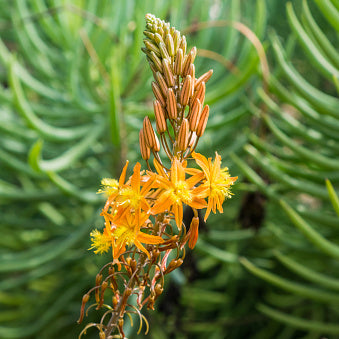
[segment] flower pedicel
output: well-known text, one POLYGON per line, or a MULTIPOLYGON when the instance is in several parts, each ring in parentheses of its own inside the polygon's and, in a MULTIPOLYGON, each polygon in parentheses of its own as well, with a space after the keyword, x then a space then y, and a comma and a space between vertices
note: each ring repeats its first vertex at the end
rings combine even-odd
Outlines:
POLYGON ((123 327, 125 316, 134 313, 138 314, 141 326, 144 321, 148 332, 148 322, 141 312, 142 308, 154 309, 155 301, 163 291, 164 276, 180 266, 184 259, 186 242, 192 250, 197 242, 199 222, 198 210, 206 208, 205 221, 211 213, 223 212, 222 205, 225 199, 231 197, 230 188, 238 178, 230 176, 226 167, 221 168, 221 156, 217 152, 213 160, 195 152, 199 139, 204 133, 209 115, 209 106, 204 104, 206 84, 214 72, 210 70, 197 78, 194 63, 197 53, 196 46, 188 51, 185 37, 173 27, 152 15, 147 13, 144 46, 141 50, 145 53, 153 74, 152 90, 155 97, 153 104, 155 118, 156 134, 150 119, 146 116, 139 134, 139 141, 142 158, 146 161, 148 170, 141 170, 140 162, 135 164, 132 176, 127 178, 128 160, 118 180, 104 178, 102 182, 102 188, 97 192, 107 195, 107 200, 101 214, 104 219, 104 228, 102 232, 95 230, 91 232, 92 250, 100 254, 111 250, 113 259, 101 269, 96 278, 96 285, 83 298, 79 323, 82 321, 86 305, 93 293, 95 300, 91 307, 106 309, 99 323, 88 324, 81 333, 80 338, 90 326, 99 329, 99 338, 125 337, 123 327), (194 215, 190 225, 183 224, 183 208, 185 204, 192 208, 194 215), (162 149, 171 165, 166 168, 160 154, 162 149), (130 304, 129 297, 134 293, 137 297, 137 305, 130 304), (111 292, 111 303, 107 302, 107 291, 111 292), (170 259, 170 252, 174 252, 174 259, 170 259), (153 170, 150 162, 153 154, 153 170))

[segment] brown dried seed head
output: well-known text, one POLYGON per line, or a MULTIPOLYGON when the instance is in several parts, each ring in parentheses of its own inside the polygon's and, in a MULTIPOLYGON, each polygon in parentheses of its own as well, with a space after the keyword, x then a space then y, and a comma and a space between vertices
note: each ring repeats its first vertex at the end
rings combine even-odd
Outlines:
POLYGON ((177 117, 177 104, 175 95, 171 87, 168 89, 166 105, 169 118, 172 119, 176 119, 177 117))
POLYGON ((161 91, 165 98, 167 93, 168 87, 164 78, 160 72, 156 72, 155 77, 161 91))
POLYGON ((152 89, 154 94, 156 98, 160 103, 164 108, 166 104, 166 103, 161 91, 160 88, 156 82, 152 82, 152 89))
POLYGON ((168 52, 170 56, 174 56, 175 54, 174 46, 174 42, 172 37, 171 34, 167 34, 165 38, 165 42, 168 52))
POLYGON ((155 140, 155 133, 151 124, 150 120, 148 116, 147 115, 144 119, 143 124, 143 133, 145 138, 146 144, 150 149, 153 149, 155 145, 156 141, 155 140))
POLYGON ((202 106, 199 99, 196 99, 196 100, 193 105, 192 110, 190 114, 189 121, 190 130, 192 131, 196 131, 197 129, 198 123, 199 123, 202 110, 201 111, 202 106))
POLYGON ((165 113, 159 101, 155 100, 153 103, 154 110, 156 123, 157 131, 160 134, 164 133, 167 129, 167 127, 165 117, 165 113))
POLYGON ((192 91, 192 79, 190 75, 188 75, 185 79, 181 90, 180 101, 180 103, 184 106, 186 106, 188 104, 192 91))
POLYGON ((209 71, 205 73, 201 76, 195 81, 195 88, 197 91, 199 87, 202 83, 203 82, 207 83, 207 82, 211 77, 213 73, 213 69, 209 70, 209 71))
POLYGON ((168 59, 164 59, 162 60, 163 66, 163 72, 165 76, 165 77, 168 87, 173 87, 175 83, 174 77, 168 59))
POLYGON ((148 160, 150 157, 150 149, 151 148, 147 147, 146 143, 143 129, 141 129, 139 133, 139 143, 140 147, 141 155, 144 160, 148 160))
POLYGON ((207 123, 209 115, 209 107, 207 104, 203 109, 201 113, 200 121, 199 121, 196 132, 197 136, 200 137, 202 136, 205 130, 207 123))
POLYGON ((179 49, 180 47, 183 51, 183 53, 185 56, 187 48, 186 37, 183 35, 181 38, 179 46, 179 49))
POLYGON ((174 66, 174 73, 177 75, 181 75, 182 73, 183 68, 184 56, 183 52, 181 48, 179 48, 177 52, 175 61, 174 66))
POLYGON ((178 137, 178 146, 179 150, 184 151, 186 150, 188 145, 189 129, 189 124, 187 119, 185 118, 183 118, 182 123, 179 130, 178 137))

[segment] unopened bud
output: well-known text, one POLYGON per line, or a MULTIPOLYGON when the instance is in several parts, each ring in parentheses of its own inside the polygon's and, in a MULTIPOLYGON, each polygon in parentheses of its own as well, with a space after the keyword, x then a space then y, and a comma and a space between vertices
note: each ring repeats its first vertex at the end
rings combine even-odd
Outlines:
POLYGON ((177 52, 175 61, 174 66, 174 73, 177 75, 182 75, 183 65, 184 59, 184 55, 182 49, 179 48, 177 52))
POLYGON ((205 99, 205 91, 206 89, 205 82, 202 82, 198 89, 196 89, 193 98, 193 102, 197 99, 199 99, 201 104, 203 104, 205 99))
POLYGON ((192 110, 189 117, 189 126, 191 131, 196 131, 197 129, 198 124, 200 120, 202 106, 199 99, 196 99, 196 100, 193 105, 192 110))
POLYGON ((198 124, 196 132, 197 136, 200 137, 202 136, 205 130, 207 123, 209 115, 209 107, 207 104, 203 109, 201 113, 199 124, 198 124))
POLYGON ((156 143, 155 138, 156 138, 155 133, 151 124, 150 120, 148 116, 147 115, 144 119, 143 124, 143 131, 145 138, 146 144, 150 149, 154 149, 156 143))
POLYGON ((160 72, 156 72, 155 77, 161 91, 164 97, 166 97, 166 92, 167 94, 168 87, 164 78, 160 72))
POLYGON ((179 130, 178 137, 178 147, 180 151, 184 151, 186 150, 188 145, 189 127, 188 120, 185 118, 183 118, 182 123, 179 130))
POLYGON ((186 37, 183 35, 180 41, 179 48, 181 48, 183 51, 184 56, 186 53, 187 45, 186 41, 186 37))
POLYGON ((172 89, 173 88, 169 88, 167 93, 167 97, 166 104, 168 115, 170 119, 176 119, 177 117, 177 104, 175 95, 172 89))
POLYGON ((213 70, 212 69, 210 70, 209 71, 205 73, 196 80, 195 84, 195 88, 197 91, 199 87, 202 83, 203 82, 207 83, 207 82, 211 77, 213 73, 213 70))
POLYGON ((174 42, 172 37, 171 34, 167 34, 165 38, 165 42, 168 52, 170 56, 174 56, 175 53, 174 48, 174 42))
POLYGON ((191 54, 188 54, 185 58, 183 67, 182 76, 186 76, 188 74, 190 67, 192 63, 192 58, 191 54))
POLYGON ((181 90, 180 101, 180 103, 184 106, 186 106, 188 104, 190 96, 191 96, 192 88, 191 90, 192 84, 192 79, 190 75, 188 75, 185 79, 181 90))
POLYGON ((159 57, 152 51, 151 50, 150 57, 151 59, 156 68, 157 71, 162 72, 163 72, 163 69, 161 61, 159 57))
POLYGON ((180 41, 180 32, 176 30, 173 34, 174 50, 175 53, 177 53, 179 47, 180 41))
POLYGON ((144 43, 146 47, 150 52, 152 51, 159 57, 161 57, 161 54, 159 49, 154 43, 147 39, 144 39, 144 43))
POLYGON ((152 89, 154 94, 156 98, 160 103, 164 108, 166 103, 164 97, 160 89, 160 88, 156 82, 152 82, 152 89))
POLYGON ((165 76, 165 77, 168 87, 173 87, 175 83, 173 74, 168 59, 163 59, 162 62, 163 68, 163 72, 165 76))
POLYGON ((165 117, 165 113, 159 101, 157 100, 156 99, 153 103, 154 110, 156 123, 157 132, 160 134, 164 133, 167 129, 167 127, 165 117))
POLYGON ((160 42, 158 46, 159 46, 160 51, 162 58, 167 59, 165 58, 170 59, 170 57, 165 44, 164 42, 160 42))

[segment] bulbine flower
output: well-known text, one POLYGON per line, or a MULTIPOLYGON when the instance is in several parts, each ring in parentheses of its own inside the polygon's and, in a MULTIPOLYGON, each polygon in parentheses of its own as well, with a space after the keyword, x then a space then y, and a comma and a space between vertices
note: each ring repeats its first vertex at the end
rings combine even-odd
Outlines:
POLYGON ((227 167, 221 168, 221 156, 216 152, 214 163, 213 163, 211 158, 207 158, 202 155, 198 153, 193 153, 192 156, 196 162, 202 170, 205 176, 202 183, 197 190, 199 192, 197 196, 204 197, 202 198, 208 197, 208 203, 207 208, 204 219, 206 221, 212 209, 215 214, 217 208, 220 213, 224 212, 223 211, 222 205, 225 199, 226 198, 231 198, 230 187, 237 179, 237 177, 230 177, 227 167))
POLYGON ((192 188, 203 178, 199 173, 187 179, 185 177, 185 169, 180 161, 175 158, 172 163, 169 179, 167 175, 163 176, 161 172, 157 177, 157 183, 162 190, 162 192, 158 198, 152 209, 152 214, 164 213, 167 210, 173 211, 177 227, 181 229, 183 217, 183 203, 193 208, 200 209, 206 207, 206 201, 196 195, 196 189, 192 188))
POLYGON ((146 162, 148 170, 143 172, 140 163, 136 163, 131 176, 127 178, 128 160, 118 180, 106 178, 101 181, 102 186, 97 193, 103 193, 107 199, 101 214, 104 219, 104 227, 102 232, 96 229, 91 232, 91 249, 97 254, 102 254, 112 250, 112 260, 101 269, 96 278, 95 286, 83 298, 79 323, 83 319, 86 303, 90 300, 90 295, 94 290, 96 310, 104 307, 108 309, 99 322, 87 325, 80 336, 90 327, 95 326, 99 330, 101 338, 125 337, 123 329, 124 314, 138 313, 140 320, 148 322, 140 312, 144 304, 149 309, 154 309, 154 303, 164 289, 164 276, 179 267, 183 262, 185 244, 194 249, 198 239, 199 219, 198 210, 206 208, 205 221, 212 212, 223 211, 222 205, 225 199, 231 197, 230 188, 238 178, 230 176, 226 167, 221 168, 221 157, 216 152, 215 161, 195 152, 199 140, 204 134, 210 111, 209 105, 204 105, 206 86, 214 71, 210 70, 197 78, 194 63, 197 52, 196 46, 188 50, 186 39, 178 30, 151 14, 147 14, 143 53, 145 53, 154 77, 152 88, 155 98, 153 105, 156 129, 154 129, 150 118, 145 116, 139 135, 141 156, 146 162), (192 220, 188 226, 183 221, 183 209, 185 205, 190 206, 194 212, 192 220), (112 293, 112 306, 104 304, 106 290, 112 293), (137 308, 127 301, 132 294, 137 294, 137 308), (160 151, 161 146, 171 166, 165 167, 160 151), (154 170, 150 165, 150 157, 153 156, 154 170), (189 162, 193 163, 197 168, 188 166, 189 162), (175 256, 170 255, 174 249, 175 256))

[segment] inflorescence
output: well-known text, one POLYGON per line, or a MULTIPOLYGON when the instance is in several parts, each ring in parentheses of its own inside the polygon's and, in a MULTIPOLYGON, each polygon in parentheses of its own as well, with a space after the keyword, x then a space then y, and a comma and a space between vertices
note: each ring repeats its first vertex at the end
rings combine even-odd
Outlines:
POLYGON ((147 164, 148 170, 141 170, 141 163, 136 163, 131 176, 127 177, 128 160, 123 169, 119 180, 104 178, 102 182, 102 188, 97 192, 107 195, 107 200, 101 214, 105 220, 103 232, 96 230, 91 232, 92 248, 95 253, 102 253, 112 250, 113 260, 104 266, 97 275, 95 287, 84 295, 79 322, 83 319, 86 304, 93 293, 95 301, 87 310, 93 307, 106 309, 99 323, 88 324, 82 332, 80 336, 90 327, 96 327, 99 331, 99 338, 125 338, 123 327, 126 315, 130 317, 134 313, 140 317, 140 328, 145 321, 148 330, 147 320, 141 313, 142 308, 154 309, 155 302, 164 289, 164 276, 180 266, 185 256, 185 243, 193 250, 197 241, 199 223, 198 210, 207 208, 204 217, 205 222, 211 212, 223 212, 222 203, 231 196, 230 187, 238 178, 230 176, 226 167, 222 168, 220 155, 216 152, 214 160, 195 152, 199 139, 204 133, 209 115, 209 106, 204 104, 206 84, 212 75, 212 69, 196 78, 194 62, 197 52, 196 46, 188 51, 185 37, 173 27, 151 14, 147 14, 143 52, 145 53, 154 77, 152 88, 155 98, 153 105, 155 117, 156 133, 148 116, 145 117, 139 136, 141 155, 147 164), (191 206, 194 216, 189 226, 183 223, 183 209, 185 205, 191 206), (160 154, 161 146, 169 164, 167 167, 160 154), (107 305, 106 290, 111 292, 111 303, 107 305), (131 303, 129 299, 130 295, 136 295, 136 304, 131 303), (149 162, 152 154, 154 171, 149 162), (194 167, 187 166, 189 161, 194 163, 194 167))

